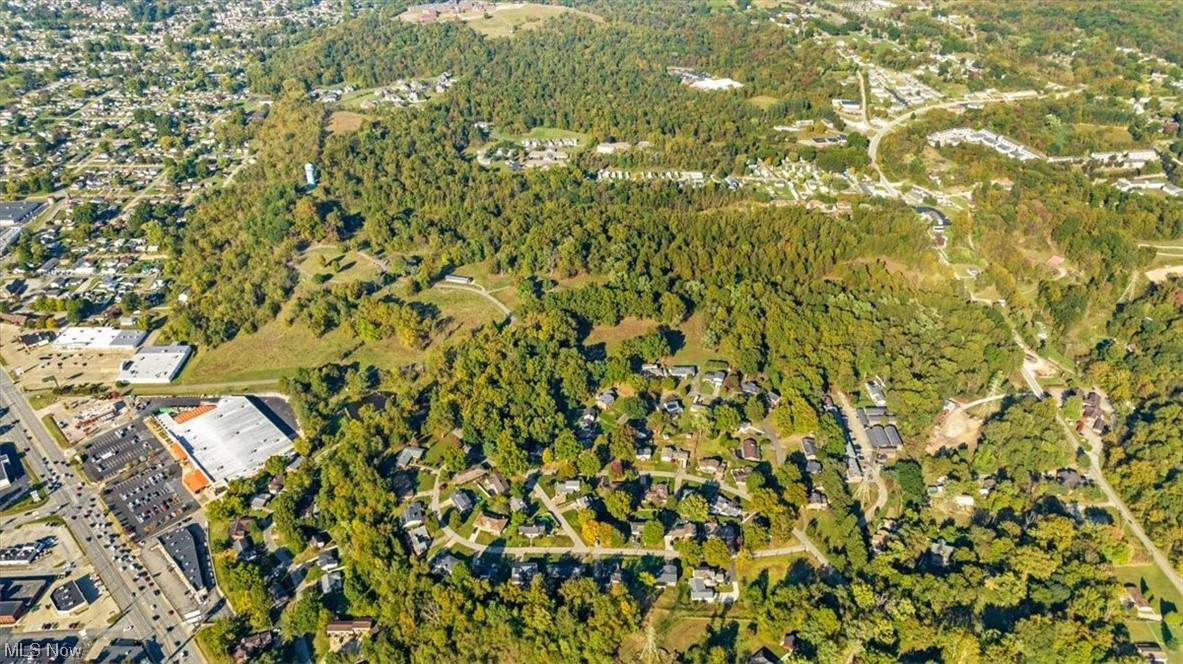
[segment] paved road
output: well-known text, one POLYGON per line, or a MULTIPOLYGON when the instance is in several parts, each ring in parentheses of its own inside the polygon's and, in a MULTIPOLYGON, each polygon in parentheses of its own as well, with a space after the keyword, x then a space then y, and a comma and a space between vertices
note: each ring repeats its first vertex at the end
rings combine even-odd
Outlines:
MULTIPOLYGON (((94 528, 82 513, 90 498, 98 495, 97 490, 84 484, 65 460, 65 455, 48 433, 6 371, 0 367, 0 407, 9 407, 8 417, 20 422, 5 434, 22 448, 28 446, 31 450, 24 458, 44 483, 55 476, 62 482, 58 489, 50 491, 40 509, 41 514, 55 514, 62 517, 107 591, 126 614, 107 631, 121 636, 155 640, 167 658, 179 658, 179 649, 173 646, 175 640, 185 641, 186 635, 180 616, 161 613, 155 621, 146 605, 152 604, 140 591, 128 572, 119 569, 114 553, 102 546, 100 540, 108 530, 94 528)), ((187 661, 203 661, 195 648, 189 648, 187 661)))
MULTIPOLYGON (((861 425, 856 412, 845 393, 838 391, 833 395, 843 414, 846 424, 846 429, 863 452, 868 455, 874 455, 874 450, 865 431, 861 425)), ((863 465, 866 476, 876 487, 876 497, 874 503, 864 506, 864 523, 870 523, 875 515, 886 506, 888 495, 887 486, 879 471, 879 464, 875 462, 872 456, 868 456, 869 462, 863 465)))
POLYGON ((1183 596, 1183 580, 1169 560, 1156 546, 1118 494, 1109 483, 1102 472, 1102 461, 1103 443, 1099 440, 1082 445, 1075 431, 1061 416, 1057 415, 1057 419, 1069 439, 1085 450, 1090 462, 1088 473, 1092 480, 1102 489, 1112 506, 1116 508, 1129 528, 1141 542, 1156 565, 1179 593, 1183 596))
POLYGON ((782 442, 776 434, 775 430, 767 419, 759 423, 758 427, 771 442, 773 446, 777 466, 781 466, 785 464, 787 453, 782 442))
POLYGON ((749 499, 750 495, 746 487, 740 487, 723 484, 711 478, 705 478, 680 469, 676 472, 652 470, 640 470, 638 474, 669 479, 674 479, 676 483, 675 489, 685 482, 701 484, 711 482, 716 482, 720 490, 725 493, 745 499, 749 499))
MULTIPOLYGON (((894 185, 888 179, 883 172, 877 158, 877 154, 880 142, 886 135, 920 115, 939 109, 947 109, 973 102, 984 103, 997 103, 1010 101, 1003 96, 985 98, 965 99, 931 104, 911 109, 891 120, 877 131, 871 138, 868 148, 868 155, 874 168, 879 176, 881 184, 894 191, 894 185)), ((1027 99, 1037 99, 1047 96, 1046 94, 1040 94, 1027 99)))
POLYGON ((586 551, 588 548, 583 542, 580 536, 570 524, 553 501, 539 485, 535 482, 532 492, 544 505, 558 521, 563 531, 572 541, 574 545, 572 549, 576 552, 586 551))
MULTIPOLYGON (((534 494, 560 522, 576 546, 562 547, 507 547, 495 545, 484 545, 462 537, 448 526, 442 517, 442 507, 449 501, 440 499, 440 483, 438 473, 431 492, 430 507, 439 520, 445 541, 480 554, 489 553, 512 556, 549 555, 590 555, 594 557, 609 556, 651 556, 671 560, 679 557, 679 553, 672 549, 649 549, 638 546, 628 547, 587 547, 559 511, 553 501, 538 485, 534 484, 534 494)), ((794 528, 793 533, 801 544, 753 552, 754 557, 761 558, 805 552, 814 557, 822 566, 833 569, 830 562, 803 531, 794 528)), ((660 471, 642 471, 648 474, 661 477, 679 476, 692 481, 703 482, 708 480, 694 476, 660 471)))
MULTIPOLYGON (((1126 505, 1121 497, 1113 488, 1103 474, 1103 442, 1099 440, 1082 443, 1074 429, 1061 415, 1057 414, 1056 419, 1064 431, 1068 439, 1074 446, 1085 450, 1090 462, 1087 472, 1090 477, 1103 491, 1111 505, 1116 508, 1131 531, 1142 544, 1155 564, 1179 593, 1183 595, 1183 579, 1167 557, 1162 554, 1126 505)), ((1037 396, 1043 397, 1044 392, 1027 369, 1024 362, 1023 375, 1037 396)), ((1044 359, 1030 349, 1016 332, 1015 340, 1022 350, 1038 360, 1044 359)))

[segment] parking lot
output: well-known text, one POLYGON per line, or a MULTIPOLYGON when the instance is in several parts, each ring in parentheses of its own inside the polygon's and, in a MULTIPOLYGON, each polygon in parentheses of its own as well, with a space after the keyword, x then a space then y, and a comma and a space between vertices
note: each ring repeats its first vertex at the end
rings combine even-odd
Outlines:
POLYGON ((142 463, 148 463, 168 456, 166 451, 147 428, 142 419, 138 419, 129 425, 104 433, 86 444, 81 451, 87 456, 83 467, 89 480, 96 481, 103 481, 118 477, 121 473, 142 463))
POLYGON ((103 492, 103 499, 128 536, 137 542, 159 530, 166 525, 192 512, 197 506, 180 483, 180 468, 173 460, 169 460, 143 467, 131 478, 107 487, 103 492))

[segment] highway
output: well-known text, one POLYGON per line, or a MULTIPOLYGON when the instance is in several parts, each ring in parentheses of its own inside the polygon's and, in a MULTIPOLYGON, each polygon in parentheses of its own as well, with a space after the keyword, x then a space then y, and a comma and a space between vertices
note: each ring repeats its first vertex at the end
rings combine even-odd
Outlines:
POLYGON ((67 461, 64 453, 47 431, 5 369, 0 366, 0 409, 7 410, 0 423, 14 423, 3 437, 13 442, 21 451, 30 450, 23 458, 44 484, 45 500, 35 510, 44 516, 55 515, 61 517, 84 553, 104 587, 124 613, 107 631, 109 635, 155 642, 166 660, 179 661, 184 648, 184 661, 203 661, 196 646, 187 646, 188 634, 180 615, 170 615, 161 607, 158 612, 147 607, 165 604, 151 593, 154 583, 150 581, 144 586, 149 590, 140 591, 131 569, 121 569, 116 550, 102 546, 112 529, 104 515, 87 517, 84 513, 93 500, 98 504, 99 490, 84 483, 67 461))

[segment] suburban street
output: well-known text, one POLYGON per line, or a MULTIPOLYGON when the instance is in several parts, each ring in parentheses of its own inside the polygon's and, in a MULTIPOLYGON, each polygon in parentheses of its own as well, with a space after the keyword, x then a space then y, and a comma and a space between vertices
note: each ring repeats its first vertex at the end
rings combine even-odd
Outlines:
POLYGON ((0 367, 0 407, 9 409, 6 418, 18 422, 5 434, 22 450, 27 447, 31 450, 23 457, 36 475, 49 485, 50 478, 56 477, 61 485, 54 490, 50 490, 37 511, 40 515, 61 517, 108 592, 123 612, 122 616, 109 627, 108 631, 124 638, 136 638, 155 641, 166 660, 180 660, 180 654, 186 651, 185 661, 202 661, 197 647, 187 647, 188 635, 180 615, 168 615, 164 610, 155 615, 145 605, 149 602, 139 592, 129 570, 121 570, 112 552, 102 546, 103 535, 91 525, 82 513, 85 505, 99 493, 96 489, 85 484, 70 465, 62 451, 35 415, 24 396, 12 381, 7 371, 0 367))

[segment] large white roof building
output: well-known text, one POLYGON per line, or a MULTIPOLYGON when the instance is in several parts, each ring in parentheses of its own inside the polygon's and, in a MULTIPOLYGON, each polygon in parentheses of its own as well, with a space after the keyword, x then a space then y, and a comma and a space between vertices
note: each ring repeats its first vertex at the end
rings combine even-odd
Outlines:
POLYGON ((57 348, 69 350, 81 350, 134 349, 142 343, 148 332, 141 330, 128 330, 112 327, 66 327, 60 331, 52 345, 57 348))
POLYGON ((174 416, 164 414, 157 417, 168 432, 180 442, 195 465, 215 484, 252 475, 272 456, 288 452, 292 447, 292 440, 246 396, 221 397, 216 403, 202 405, 174 416))
POLYGON ((133 357, 121 363, 118 381, 130 384, 166 384, 174 379, 192 352, 192 347, 184 344, 172 344, 163 346, 148 346, 140 348, 133 357))

